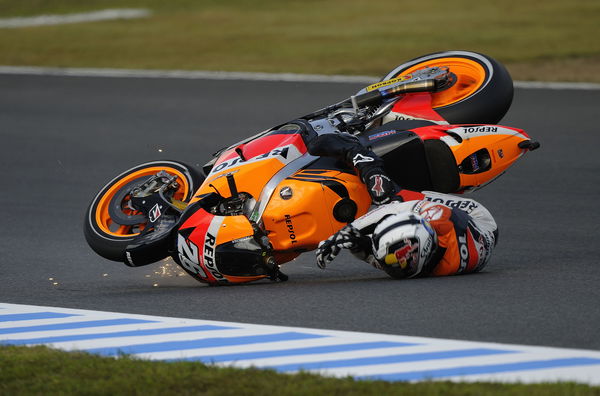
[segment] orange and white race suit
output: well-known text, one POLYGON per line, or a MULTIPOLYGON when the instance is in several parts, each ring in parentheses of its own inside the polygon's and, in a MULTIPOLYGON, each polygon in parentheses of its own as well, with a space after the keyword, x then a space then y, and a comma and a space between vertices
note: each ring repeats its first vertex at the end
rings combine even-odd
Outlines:
MULTIPOLYGON (((487 209, 475 200, 458 196, 426 191, 419 193, 404 190, 399 193, 405 202, 395 201, 378 207, 351 223, 361 234, 369 236, 379 221, 389 215, 409 211, 416 213, 428 220, 437 235, 438 250, 427 267, 429 271, 423 275, 443 276, 480 271, 489 262, 492 251, 496 244, 498 236, 498 230, 495 220, 487 209)), ((369 249, 364 249, 368 251, 352 251, 355 255, 379 269, 383 268, 369 249)))

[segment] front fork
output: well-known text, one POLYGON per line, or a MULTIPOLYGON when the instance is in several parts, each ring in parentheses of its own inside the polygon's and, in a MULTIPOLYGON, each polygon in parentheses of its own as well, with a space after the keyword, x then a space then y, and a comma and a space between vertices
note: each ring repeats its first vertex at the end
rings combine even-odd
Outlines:
POLYGON ((128 205, 130 209, 141 212, 147 218, 148 222, 138 237, 126 248, 124 262, 129 266, 136 267, 153 263, 169 256, 170 252, 171 232, 176 227, 182 211, 187 205, 183 202, 174 200, 173 196, 179 187, 176 175, 171 175, 164 171, 160 171, 139 185, 135 186, 129 193, 130 198, 128 205))
POLYGON ((173 194, 179 187, 176 175, 171 175, 164 171, 161 171, 151 177, 142 184, 135 187, 130 191, 130 200, 129 205, 131 209, 142 212, 148 219, 149 223, 146 228, 152 227, 170 207, 177 213, 181 213, 185 207, 185 203, 173 199, 173 194))

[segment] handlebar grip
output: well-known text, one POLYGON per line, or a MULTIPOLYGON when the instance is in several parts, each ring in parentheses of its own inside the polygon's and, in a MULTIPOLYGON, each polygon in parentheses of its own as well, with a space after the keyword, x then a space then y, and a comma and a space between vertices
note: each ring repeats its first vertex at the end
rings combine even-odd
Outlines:
POLYGON ((436 90, 436 84, 435 80, 422 80, 420 81, 415 81, 393 87, 382 91, 382 96, 386 98, 388 97, 395 96, 402 94, 414 92, 428 92, 436 90))
POLYGON ((385 89, 374 90, 360 95, 354 96, 351 98, 353 103, 356 107, 360 107, 378 105, 382 103, 384 99, 386 99, 403 94, 414 92, 428 92, 436 90, 436 82, 433 80, 423 80, 421 81, 415 81, 385 89))
POLYGON ((383 100, 383 96, 379 90, 376 90, 359 95, 352 97, 352 101, 357 107, 361 107, 381 104, 383 100))

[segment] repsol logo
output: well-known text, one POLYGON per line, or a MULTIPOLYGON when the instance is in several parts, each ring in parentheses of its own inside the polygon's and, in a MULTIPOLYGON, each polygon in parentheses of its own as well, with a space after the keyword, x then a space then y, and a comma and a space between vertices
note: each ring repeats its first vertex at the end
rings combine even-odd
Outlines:
MULTIPOLYGON (((268 152, 255 157, 244 162, 257 161, 277 156, 284 157, 282 158, 287 159, 289 147, 285 146, 287 147, 277 148, 268 152)), ((225 161, 215 166, 211 172, 211 173, 215 173, 234 166, 238 165, 244 161, 239 157, 238 157, 225 161)))
POLYGON ((447 200, 439 198, 431 197, 425 197, 425 199, 431 202, 436 203, 440 203, 452 208, 456 208, 464 211, 470 213, 479 206, 478 204, 471 200, 453 200, 451 199, 447 200))
POLYGON ((287 230, 288 231, 291 242, 293 244, 297 243, 296 236, 293 225, 292 220, 290 215, 286 214, 285 217, 285 222, 287 230))
POLYGON ((463 127, 463 132, 468 133, 495 133, 498 131, 498 127, 488 126, 479 126, 475 127, 463 127))
POLYGON ((467 239, 465 235, 462 235, 458 237, 459 250, 460 256, 460 267, 459 272, 462 272, 467 266, 468 261, 469 257, 469 253, 467 243, 467 239))
POLYGON ((204 265, 215 278, 220 281, 227 281, 224 277, 218 270, 215 263, 215 253, 216 237, 211 234, 207 232, 205 239, 203 253, 203 257, 204 265))

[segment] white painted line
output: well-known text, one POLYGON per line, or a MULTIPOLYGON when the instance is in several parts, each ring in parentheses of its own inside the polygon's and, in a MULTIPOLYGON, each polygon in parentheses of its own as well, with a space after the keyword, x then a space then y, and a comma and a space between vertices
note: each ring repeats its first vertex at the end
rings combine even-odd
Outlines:
MULTIPOLYGON (((153 330, 173 327, 173 324, 157 322, 158 323, 137 323, 121 325, 113 325, 106 329, 101 327, 89 327, 65 329, 51 330, 45 330, 44 335, 48 337, 62 337, 74 335, 92 335, 100 332, 108 334, 113 333, 117 333, 130 331, 153 330)), ((30 332, 23 332, 8 334, 0 334, 0 337, 5 340, 20 340, 37 339, 39 336, 39 332, 34 331, 30 332)), ((32 322, 28 322, 27 325, 31 326, 32 322)), ((63 322, 68 321, 65 318, 63 322)), ((57 320, 53 323, 59 323, 57 320)))
MULTIPOLYGON (((164 335, 156 335, 152 336, 137 336, 121 337, 102 339, 97 339, 82 341, 68 341, 51 344, 55 347, 61 349, 82 350, 96 348, 112 348, 124 345, 145 344, 158 343, 166 340, 164 335)), ((216 337, 240 337, 248 334, 247 329, 236 329, 234 330, 215 330, 199 332, 185 332, 174 334, 169 334, 167 338, 169 342, 177 341, 196 340, 206 339, 216 337)), ((252 333, 257 334, 266 335, 276 333, 278 329, 273 329, 269 332, 252 333)))
MULTIPOLYGON (((67 68, 24 66, 0 66, 0 74, 55 76, 90 77, 128 78, 164 78, 187 79, 222 80, 270 81, 281 82, 305 82, 328 83, 352 83, 369 84, 379 81, 379 77, 371 76, 322 75, 314 74, 230 72, 216 71, 159 70, 129 69, 94 68, 67 68)), ((575 90, 600 90, 600 83, 572 82, 550 82, 514 81, 515 88, 530 89, 575 90)))
POLYGON ((192 356, 210 356, 256 352, 289 350, 290 349, 329 346, 344 344, 356 344, 364 341, 363 339, 337 338, 339 339, 321 338, 308 340, 286 341, 230 346, 225 346, 210 348, 188 349, 184 351, 170 351, 162 352, 142 353, 135 355, 144 359, 162 360, 173 359, 180 359, 192 356))
POLYGON ((532 89, 570 90, 600 90, 600 84, 596 83, 576 82, 547 82, 525 81, 515 81, 514 84, 515 88, 532 89))
MULTIPOLYGON (((42 326, 55 324, 60 323, 64 324, 64 323, 87 322, 91 322, 96 319, 88 316, 72 316, 70 317, 50 319, 27 320, 27 326, 42 326)), ((13 322, 12 324, 9 322, 0 322, 0 333, 1 335, 4 328, 18 326, 18 322, 13 322)), ((5 314, 4 310, 1 314, 4 315, 5 314)))
POLYGON ((600 385, 600 351, 528 346, 353 332, 278 326, 272 326, 153 316, 0 303, 0 345, 23 345, 33 341, 65 350, 80 349, 109 356, 117 356, 123 352, 144 359, 190 359, 221 366, 254 367, 271 368, 281 372, 294 372, 302 370, 333 376, 354 376, 360 379, 375 377, 390 381, 452 380, 457 381, 472 381, 476 379, 506 382, 540 382, 573 381, 596 385, 600 385), (123 324, 130 322, 140 323, 138 327, 123 324), (96 326, 90 331, 89 323, 96 326), (73 321, 74 317, 84 320, 73 321))
MULTIPOLYGON (((259 366, 268 367, 294 363, 298 364, 316 362, 326 362, 332 360, 341 360, 363 358, 372 358, 385 357, 391 355, 405 355, 421 353, 457 351, 463 348, 459 345, 454 345, 441 348, 439 346, 425 345, 420 346, 406 347, 386 347, 355 351, 334 352, 326 354, 307 354, 300 356, 291 356, 275 357, 249 360, 244 362, 233 359, 221 363, 224 365, 234 365, 237 367, 244 367, 259 366)), ((384 368, 377 366, 372 366, 375 373, 394 372, 394 365, 383 363, 384 368)), ((405 367, 414 367, 416 363, 412 363, 405 364, 405 367)), ((365 370, 367 366, 355 370, 360 374, 361 370, 365 370)), ((450 361, 455 363, 455 358, 450 361)), ((345 368, 341 371, 348 372, 345 368)), ((481 357, 477 358, 481 361, 481 357)))
MULTIPOLYGON (((322 372, 333 376, 340 376, 342 377, 349 374, 355 376, 380 375, 401 372, 409 372, 445 369, 452 368, 458 366, 466 366, 514 363, 524 359, 524 355, 519 353, 512 354, 492 355, 488 357, 484 356, 454 358, 418 361, 414 361, 403 363, 389 363, 376 365, 334 368, 332 369, 323 369, 322 372)), ((533 360, 544 359, 548 359, 548 354, 540 352, 527 354, 527 358, 533 360)), ((243 367, 238 364, 235 364, 236 367, 243 367)), ((262 365, 258 361, 257 366, 262 365)), ((247 365, 244 367, 249 367, 252 365, 247 365)))
MULTIPOLYGON (((306 340, 284 341, 273 342, 231 346, 224 346, 212 348, 188 349, 183 353, 178 351, 143 353, 137 354, 138 357, 145 359, 163 360, 168 359, 179 359, 187 357, 202 356, 213 356, 257 352, 270 352, 283 351, 292 349, 342 345, 357 344, 365 342, 365 338, 357 337, 332 338, 326 337, 306 340)), ((407 351, 414 347, 404 347, 407 351)), ((427 347, 421 346, 422 349, 427 347)))
POLYGON ((78 23, 120 19, 128 19, 148 17, 152 13, 147 9, 107 9, 93 12, 57 15, 44 15, 28 17, 0 18, 0 28, 17 28, 39 26, 78 23))
POLYGON ((363 76, 319 75, 284 73, 259 73, 241 72, 207 71, 163 70, 114 69, 96 68, 64 68, 17 66, 0 66, 0 74, 50 75, 59 76, 90 77, 133 78, 166 78, 189 79, 226 80, 275 81, 280 82, 310 82, 359 83, 367 84, 378 81, 377 77, 363 76))

